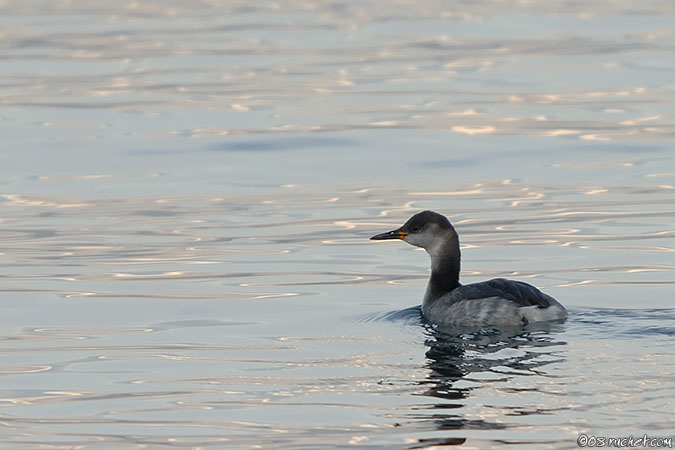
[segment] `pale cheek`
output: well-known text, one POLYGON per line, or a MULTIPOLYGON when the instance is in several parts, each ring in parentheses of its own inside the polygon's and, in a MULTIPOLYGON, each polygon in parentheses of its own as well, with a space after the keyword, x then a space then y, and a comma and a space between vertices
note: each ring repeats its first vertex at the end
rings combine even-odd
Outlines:
POLYGON ((409 235, 404 238, 404 241, 412 245, 421 247, 425 247, 424 239, 422 239, 422 237, 418 235, 412 236, 413 235, 409 235))
POLYGON ((408 243, 412 245, 417 245, 415 242, 415 238, 409 235, 403 238, 404 242, 408 243))

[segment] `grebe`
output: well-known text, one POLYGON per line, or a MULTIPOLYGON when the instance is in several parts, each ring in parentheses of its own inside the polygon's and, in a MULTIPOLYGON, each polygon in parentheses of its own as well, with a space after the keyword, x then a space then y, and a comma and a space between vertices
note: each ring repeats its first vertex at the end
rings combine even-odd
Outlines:
POLYGON ((489 326, 521 326, 536 322, 565 320, 567 313, 565 308, 553 298, 527 283, 499 278, 473 284, 461 285, 459 281, 460 265, 460 249, 458 235, 454 228, 446 217, 433 211, 424 211, 414 215, 398 229, 372 236, 372 240, 400 239, 412 245, 424 248, 431 257, 431 275, 422 304, 422 313, 430 323, 445 326, 472 325, 489 326))

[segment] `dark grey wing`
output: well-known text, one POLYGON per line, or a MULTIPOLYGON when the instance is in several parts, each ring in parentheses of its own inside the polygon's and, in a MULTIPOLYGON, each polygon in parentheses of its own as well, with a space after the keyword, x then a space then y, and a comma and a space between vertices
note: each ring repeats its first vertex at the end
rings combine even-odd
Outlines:
POLYGON ((535 287, 529 284, 522 282, 499 278, 487 281, 460 286, 451 293, 454 301, 465 300, 478 299, 490 297, 500 297, 516 303, 521 306, 537 306, 540 308, 547 308, 557 303, 553 298, 543 293, 535 287))

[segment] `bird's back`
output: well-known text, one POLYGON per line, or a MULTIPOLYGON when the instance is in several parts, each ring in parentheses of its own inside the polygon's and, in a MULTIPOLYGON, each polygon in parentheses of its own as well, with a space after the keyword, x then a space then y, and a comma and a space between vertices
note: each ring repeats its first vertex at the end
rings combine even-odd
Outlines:
POLYGON ((556 300, 542 292, 532 285, 522 282, 500 278, 482 282, 460 286, 451 291, 437 298, 425 298, 423 305, 424 314, 431 322, 452 325, 468 324, 483 325, 506 325, 519 326, 534 322, 557 320, 563 320, 566 316, 566 311, 556 300))
POLYGON ((447 301, 455 302, 457 301, 479 299, 491 297, 499 297, 513 302, 522 307, 529 306, 537 306, 541 308, 546 308, 558 303, 550 296, 545 294, 535 287, 525 282, 497 278, 491 280, 460 286, 451 292, 447 301))

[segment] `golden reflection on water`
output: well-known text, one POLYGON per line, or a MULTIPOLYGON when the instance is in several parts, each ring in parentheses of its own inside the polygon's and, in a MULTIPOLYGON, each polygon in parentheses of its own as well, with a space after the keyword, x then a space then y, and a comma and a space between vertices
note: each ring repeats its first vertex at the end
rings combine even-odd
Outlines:
MULTIPOLYGON (((654 30, 598 37, 585 35, 560 37, 561 33, 539 36, 536 43, 522 37, 474 35, 461 28, 451 36, 444 32, 410 36, 405 33, 369 33, 367 40, 361 39, 366 28, 393 20, 372 6, 361 9, 356 20, 346 12, 327 12, 325 5, 312 5, 309 9, 295 4, 279 6, 287 16, 317 14, 318 22, 266 23, 266 17, 255 31, 263 33, 288 32, 283 39, 237 38, 236 30, 252 25, 209 23, 217 18, 239 18, 237 3, 225 5, 176 6, 176 16, 184 19, 153 31, 150 36, 138 30, 128 33, 126 12, 113 22, 104 21, 116 38, 87 29, 65 35, 48 27, 18 26, 3 31, 9 45, 9 59, 29 62, 46 61, 69 68, 64 75, 42 74, 15 76, 0 90, 5 108, 84 108, 135 112, 147 117, 157 117, 169 111, 219 111, 236 118, 224 126, 194 120, 157 127, 130 129, 129 136, 143 137, 179 136, 200 139, 288 132, 355 131, 371 128, 446 130, 471 136, 513 134, 598 141, 621 141, 637 139, 672 138, 673 130, 665 113, 643 110, 645 105, 668 107, 673 89, 666 83, 646 86, 641 78, 623 79, 616 74, 628 70, 659 73, 673 71, 667 63, 659 67, 627 62, 636 47, 657 55, 670 49, 660 40, 653 40, 654 30), (541 56, 555 60, 573 54, 582 57, 573 71, 591 87, 560 78, 555 90, 548 87, 555 67, 542 67, 541 56), (101 75, 79 74, 75 68, 80 65, 111 64, 101 75), (610 116, 587 121, 578 117, 597 108, 610 116), (316 113, 316 95, 322 97, 322 111, 331 111, 331 117, 316 113), (291 32, 314 33, 313 45, 291 32), (615 61, 596 60, 595 55, 605 55, 610 48, 615 61), (596 79, 608 78, 611 86, 598 90, 596 79), (258 120, 261 111, 271 111, 271 121, 258 120), (343 39, 320 39, 321 33, 341 35, 343 39), (194 13, 201 8, 214 10, 205 17, 194 13), (346 95, 360 97, 359 104, 344 100, 346 95), (397 99, 391 104, 382 106, 381 97, 397 99), (40 51, 47 41, 51 52, 40 51), (237 64, 226 63, 238 54, 237 64), (518 70, 514 75, 513 60, 518 61, 518 70), (188 69, 177 61, 192 62, 188 69), (267 61, 276 58, 294 63, 267 61), (60 89, 43 88, 57 83, 60 89), (214 67, 208 60, 223 62, 214 67)), ((438 15, 437 3, 427 12, 403 13, 407 20, 445 20, 462 22, 462 17, 481 17, 476 26, 492 29, 492 21, 511 11, 496 3, 487 18, 464 11, 438 15)), ((40 121, 41 127, 99 131, 114 126, 108 122, 51 120, 40 121)), ((146 19, 164 17, 161 5, 151 6, 146 19)), ((409 11, 418 9, 407 2, 400 2, 396 10, 409 11)), ((102 5, 92 17, 102 20, 109 5, 102 5)), ((57 16, 78 8, 69 4, 56 12, 57 16)), ((265 9, 255 6, 251 14, 254 18, 265 9)), ((573 8, 555 3, 555 8, 573 8)))
MULTIPOLYGON (((30 228, 14 226, 3 250, 5 258, 45 267, 38 273, 14 273, 11 284, 0 288, 5 292, 49 292, 69 298, 262 299, 303 295, 304 291, 291 289, 294 285, 351 284, 377 280, 363 274, 334 272, 338 276, 305 268, 303 277, 324 277, 312 282, 265 280, 265 272, 287 277, 274 268, 275 262, 297 264, 299 260, 294 256, 298 248, 345 247, 363 248, 365 237, 383 228, 397 226, 415 211, 430 207, 448 214, 459 230, 468 271, 479 272, 469 258, 471 252, 498 247, 529 246, 543 254, 552 247, 584 249, 607 252, 617 261, 615 273, 624 273, 621 251, 673 252, 668 240, 675 231, 667 228, 674 201, 668 196, 656 196, 670 191, 659 186, 528 186, 509 180, 478 184, 453 191, 384 191, 372 187, 365 190, 345 186, 330 190, 340 196, 328 197, 322 192, 297 192, 290 198, 286 195, 276 198, 264 195, 258 203, 264 207, 242 217, 234 227, 222 225, 221 211, 212 209, 213 198, 191 197, 189 203, 181 203, 178 198, 135 200, 126 205, 117 201, 112 210, 110 203, 87 200, 34 197, 20 203, 8 203, 16 217, 33 217, 30 228), (174 292, 153 288, 151 284, 172 280, 194 283, 231 278, 233 264, 241 260, 270 266, 262 270, 233 270, 242 293, 221 288, 191 292, 174 292), (281 204, 288 214, 296 208, 325 208, 326 203, 348 213, 348 220, 323 219, 306 216, 294 218, 280 216, 279 224, 267 222, 266 214, 281 204), (37 211, 58 210, 62 204, 81 204, 87 211, 88 221, 80 219, 77 228, 70 225, 66 216, 63 229, 50 226, 50 216, 39 218, 37 211), (98 217, 117 216, 124 210, 126 224, 118 235, 101 226, 98 217), (82 282, 93 288, 99 283, 109 283, 116 280, 125 288, 119 292, 107 286, 101 289, 82 289, 82 282), (150 221, 146 220, 150 202, 172 210, 171 214, 154 213, 150 221), (69 266, 67 270, 49 269, 55 257, 69 266), (589 226, 613 224, 603 232, 589 232, 589 226), (41 242, 21 237, 34 234, 49 236, 41 242), (274 287, 284 285, 292 290, 286 292, 275 291, 274 287), (374 217, 388 217, 387 223, 372 222, 374 217), (372 200, 364 205, 360 195, 368 195, 372 200), (255 237, 241 238, 257 228, 255 237), (151 282, 140 290, 129 287, 151 282), (630 247, 624 244, 631 241, 643 243, 630 247), (394 205, 380 199, 396 199, 394 205), (651 197, 646 201, 641 200, 645 194, 651 197), (368 207, 368 212, 354 213, 368 207)), ((251 197, 242 197, 238 206, 234 197, 228 200, 229 208, 242 208, 251 203, 251 197)), ((639 268, 657 266, 644 261, 634 265, 634 274, 640 274, 639 268)), ((4 220, 17 221, 9 213, 4 220)), ((570 280, 559 285, 573 284, 579 281, 570 280)))
MULTIPOLYGON (((5 374, 33 373, 44 372, 52 369, 52 366, 0 366, 0 373, 5 374)), ((11 399, 4 399, 0 398, 0 403, 3 402, 17 403, 18 402, 11 399)), ((30 402, 21 401, 21 404, 30 404, 30 402)))

